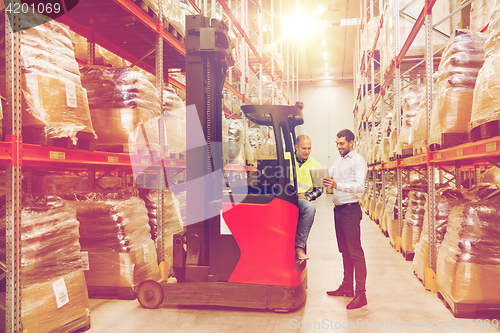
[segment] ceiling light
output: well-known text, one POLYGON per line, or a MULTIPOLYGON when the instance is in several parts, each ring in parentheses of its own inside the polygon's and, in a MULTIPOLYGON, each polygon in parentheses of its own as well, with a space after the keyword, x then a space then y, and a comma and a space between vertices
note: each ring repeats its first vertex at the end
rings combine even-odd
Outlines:
POLYGON ((329 64, 325 63, 325 69, 328 69, 328 65, 329 64))
POLYGON ((320 4, 318 6, 318 14, 321 15, 323 14, 323 6, 324 5, 320 4))
POLYGON ((322 45, 325 46, 326 46, 326 41, 324 38, 322 41, 322 45))
POLYGON ((304 13, 297 12, 293 16, 288 18, 284 18, 284 23, 285 37, 290 37, 297 38, 302 40, 308 37, 316 31, 320 26, 320 22, 316 21, 316 15, 305 15, 304 13))
POLYGON ((326 60, 327 57, 327 53, 325 52, 324 51, 323 55, 326 60))
POLYGON ((327 71, 326 73, 325 71, 325 77, 328 77, 329 76, 327 71))

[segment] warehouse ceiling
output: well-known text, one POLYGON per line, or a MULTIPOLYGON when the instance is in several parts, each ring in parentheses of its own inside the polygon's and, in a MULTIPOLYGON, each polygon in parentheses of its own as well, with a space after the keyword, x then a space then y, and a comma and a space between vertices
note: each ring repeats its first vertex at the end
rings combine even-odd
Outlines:
POLYGON ((299 78, 301 82, 324 80, 328 78, 341 82, 351 82, 353 78, 354 65, 356 56, 355 49, 357 34, 356 18, 361 18, 360 11, 360 0, 282 0, 283 12, 283 17, 285 21, 285 26, 290 27, 293 36, 289 36, 295 42, 295 51, 298 47, 299 65, 299 78), (319 7, 320 3, 324 13, 319 15, 319 7), (324 68, 326 62, 328 69, 324 68), (322 30, 321 24, 325 26, 322 30))

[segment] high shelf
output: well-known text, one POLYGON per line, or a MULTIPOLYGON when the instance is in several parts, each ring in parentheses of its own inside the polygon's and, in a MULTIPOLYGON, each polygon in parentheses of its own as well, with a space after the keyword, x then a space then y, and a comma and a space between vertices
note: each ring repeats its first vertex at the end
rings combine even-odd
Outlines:
MULTIPOLYGON (((6 55, 7 107, 4 113, 6 120, 6 140, 0 143, 0 163, 7 174, 7 258, 5 275, 7 283, 6 332, 18 332, 21 326, 20 271, 21 178, 24 172, 27 176, 34 170, 83 172, 88 175, 91 189, 97 175, 115 172, 121 175, 132 174, 132 167, 151 165, 151 155, 112 153, 25 144, 22 140, 21 123, 21 59, 19 35, 6 28, 6 55)), ((235 51, 236 65, 230 70, 224 86, 224 94, 229 101, 230 108, 225 110, 227 117, 243 117, 238 110, 240 105, 252 103, 292 104, 298 99, 298 53, 289 42, 281 39, 282 30, 276 28, 282 26, 275 13, 282 8, 281 0, 262 3, 258 0, 212 0, 189 0, 196 11, 207 16, 224 20, 228 25, 236 44, 235 51), (269 79, 270 101, 265 100, 262 84, 265 76, 269 79), (250 99, 252 90, 258 93, 250 99)), ((156 76, 156 87, 167 84, 181 91, 186 89, 181 75, 173 76, 171 71, 184 72, 186 53, 183 34, 164 16, 160 0, 157 13, 142 0, 81 0, 75 8, 56 20, 69 26, 71 30, 88 39, 88 60, 78 59, 80 64, 94 64, 95 45, 99 45, 128 61, 133 66, 137 66, 156 76)), ((176 174, 186 168, 185 160, 169 158, 160 154, 159 158, 164 162, 156 167, 176 174)), ((246 172, 240 166, 226 166, 227 171, 246 172)), ((162 193, 158 197, 158 219, 161 219, 162 193)), ((12 15, 11 20, 5 15, 6 26, 19 21, 12 15)), ((161 101, 163 89, 158 89, 161 101)), ((158 232, 160 243, 162 233, 160 228, 158 232)), ((164 246, 158 246, 161 252, 164 246)))
MULTIPOLYGON (((356 78, 357 91, 354 110, 355 126, 357 137, 356 147, 369 163, 369 172, 364 200, 369 199, 370 203, 365 209, 371 217, 378 220, 374 210, 379 199, 382 212, 386 211, 386 193, 389 180, 397 187, 397 216, 403 212, 404 185, 408 183, 411 175, 428 182, 427 194, 429 230, 428 234, 429 256, 423 283, 427 289, 437 291, 436 272, 438 252, 436 234, 436 188, 444 184, 452 184, 459 190, 468 179, 468 186, 478 184, 484 171, 494 167, 500 167, 500 137, 494 135, 494 130, 480 138, 469 128, 468 139, 462 139, 467 133, 452 138, 457 142, 451 145, 442 134, 440 144, 430 144, 431 128, 431 112, 437 96, 433 95, 436 73, 448 42, 456 30, 470 28, 469 15, 472 1, 462 0, 451 1, 427 0, 421 2, 398 0, 364 0, 360 2, 362 17, 358 31, 356 78), (400 142, 405 121, 403 114, 404 94, 413 89, 424 95, 420 98, 420 105, 426 118, 427 138, 422 146, 406 148, 400 142)), ((404 220, 399 217, 392 246, 405 255, 401 245, 403 234, 404 220)), ((482 27, 474 27, 474 31, 486 31, 488 24, 487 20, 482 27)), ((382 225, 380 216, 381 229, 387 235, 388 231, 382 225)), ((453 302, 447 299, 454 313, 453 302)))

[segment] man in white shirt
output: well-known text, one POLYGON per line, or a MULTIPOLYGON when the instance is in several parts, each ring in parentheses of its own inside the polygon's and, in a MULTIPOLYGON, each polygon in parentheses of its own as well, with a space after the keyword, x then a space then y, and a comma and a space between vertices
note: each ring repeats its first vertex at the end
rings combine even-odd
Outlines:
POLYGON ((367 167, 366 160, 353 149, 355 136, 349 129, 343 129, 337 135, 336 142, 341 158, 335 161, 329 172, 330 178, 323 178, 323 185, 334 189, 334 219, 337 241, 339 250, 342 254, 343 259, 344 275, 342 285, 336 290, 326 292, 330 296, 346 296, 355 298, 347 305, 347 309, 357 309, 367 304, 365 285, 366 281, 366 264, 360 238, 360 222, 362 218, 362 212, 359 204, 360 194, 364 192, 367 167), (353 288, 354 278, 355 273, 356 289, 353 288))

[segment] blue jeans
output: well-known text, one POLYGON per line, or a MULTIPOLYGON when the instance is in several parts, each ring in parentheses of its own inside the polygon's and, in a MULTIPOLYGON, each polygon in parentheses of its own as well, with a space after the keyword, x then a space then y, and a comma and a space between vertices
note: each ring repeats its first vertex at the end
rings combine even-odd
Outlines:
POLYGON ((298 199, 299 217, 296 232, 295 246, 298 247, 305 248, 307 239, 311 228, 313 223, 316 210, 314 205, 306 199, 298 199))

